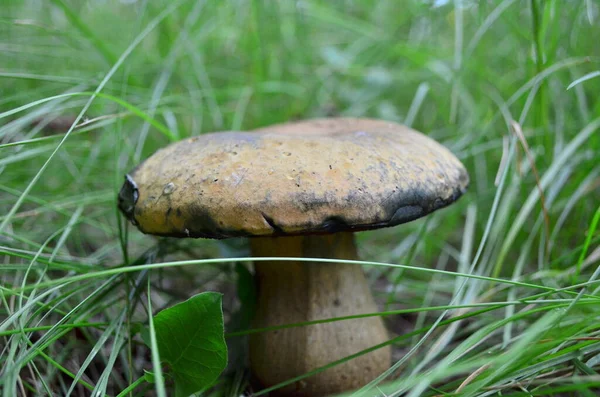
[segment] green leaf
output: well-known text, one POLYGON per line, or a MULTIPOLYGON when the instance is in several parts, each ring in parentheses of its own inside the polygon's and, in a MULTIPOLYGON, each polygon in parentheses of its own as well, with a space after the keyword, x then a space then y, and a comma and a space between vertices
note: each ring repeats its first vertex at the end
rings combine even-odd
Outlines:
POLYGON ((155 376, 153 372, 146 370, 144 370, 144 374, 143 377, 146 382, 150 383, 154 383, 155 381, 155 376))
POLYGON ((572 360, 575 367, 580 370, 582 374, 586 375, 595 376, 599 374, 591 368, 580 360, 580 359, 576 358, 572 360))
POLYGON ((213 292, 204 292, 172 307, 164 310, 154 316, 154 323, 158 348, 161 360, 170 366, 170 374, 175 381, 175 396, 182 397, 204 390, 214 383, 227 364, 227 347, 225 343, 223 317, 221 304, 222 300, 221 294, 213 292))

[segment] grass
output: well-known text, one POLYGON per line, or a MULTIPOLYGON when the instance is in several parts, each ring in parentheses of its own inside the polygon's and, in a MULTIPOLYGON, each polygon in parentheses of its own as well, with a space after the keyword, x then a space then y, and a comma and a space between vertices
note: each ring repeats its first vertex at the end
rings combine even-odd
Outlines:
POLYGON ((222 291, 231 364, 207 396, 239 396, 250 385, 240 336, 259 331, 238 327, 249 302, 237 300, 238 264, 248 262, 244 241, 165 241, 145 236, 128 226, 116 211, 116 195, 125 173, 147 156, 172 141, 210 131, 253 128, 287 120, 336 115, 383 118, 408 124, 445 144, 466 164, 472 180, 469 193, 452 207, 401 227, 359 234, 360 251, 378 301, 392 335, 395 365, 357 395, 485 396, 596 395, 600 389, 600 303, 599 293, 600 229, 600 50, 598 46, 600 9, 594 1, 508 0, 493 2, 455 1, 225 1, 80 2, 69 0, 42 2, 7 0, 0 7, 0 293, 0 388, 4 395, 169 395, 170 382, 142 383, 145 369, 161 374, 157 359, 138 337, 140 327, 149 325, 149 314, 207 290, 222 291))

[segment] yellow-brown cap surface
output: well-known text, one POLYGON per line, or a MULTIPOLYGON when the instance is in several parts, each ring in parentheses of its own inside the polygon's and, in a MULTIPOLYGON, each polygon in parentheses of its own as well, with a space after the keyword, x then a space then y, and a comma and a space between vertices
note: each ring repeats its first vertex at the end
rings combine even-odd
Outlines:
POLYGON ((367 119, 338 118, 313 120, 272 126, 250 132, 225 132, 205 134, 172 144, 156 152, 128 175, 119 195, 119 207, 142 232, 157 235, 185 237, 225 238, 239 236, 276 236, 363 230, 392 226, 413 220, 452 203, 460 197, 468 185, 468 175, 462 164, 450 151, 431 139, 411 129, 394 123, 367 119))

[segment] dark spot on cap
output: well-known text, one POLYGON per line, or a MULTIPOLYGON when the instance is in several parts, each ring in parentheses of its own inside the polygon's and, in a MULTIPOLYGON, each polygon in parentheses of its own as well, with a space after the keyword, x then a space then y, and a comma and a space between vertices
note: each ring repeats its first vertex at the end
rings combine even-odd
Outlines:
POLYGON ((269 226, 273 229, 274 233, 272 234, 277 235, 281 235, 285 234, 284 230, 278 225, 275 222, 272 217, 267 216, 265 213, 260 213, 262 214, 262 216, 269 226))
POLYGON ((416 205, 409 205, 403 206, 398 208, 393 215, 389 222, 392 225, 408 222, 412 220, 418 219, 424 212, 423 207, 416 205))
POLYGON ((323 222, 322 226, 323 232, 329 233, 333 233, 350 229, 351 228, 344 219, 338 216, 333 216, 328 218, 323 222))
POLYGON ((139 192, 136 183, 130 175, 125 175, 125 181, 119 193, 118 198, 118 207, 129 220, 135 225, 138 223, 135 221, 134 214, 135 205, 139 197, 139 192))

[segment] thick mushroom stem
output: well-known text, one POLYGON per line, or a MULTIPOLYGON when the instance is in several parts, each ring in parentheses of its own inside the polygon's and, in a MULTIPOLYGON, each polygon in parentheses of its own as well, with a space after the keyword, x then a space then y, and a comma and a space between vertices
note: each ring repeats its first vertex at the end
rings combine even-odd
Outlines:
MULTIPOLYGON (((258 285, 258 305, 254 326, 265 327, 367 313, 378 312, 362 270, 360 266, 355 264, 284 261, 255 262, 258 285)), ((262 385, 268 387, 298 376, 388 340, 388 334, 380 317, 370 317, 291 328, 255 334, 250 337, 250 357, 252 372, 262 385)), ((366 384, 389 367, 391 363, 391 351, 388 345, 306 378, 278 391, 278 395, 293 396, 324 396, 357 388, 366 384)), ((347 259, 357 259, 356 247, 352 233, 337 233, 333 235, 265 238, 251 238, 252 256, 305 257, 347 259)))

